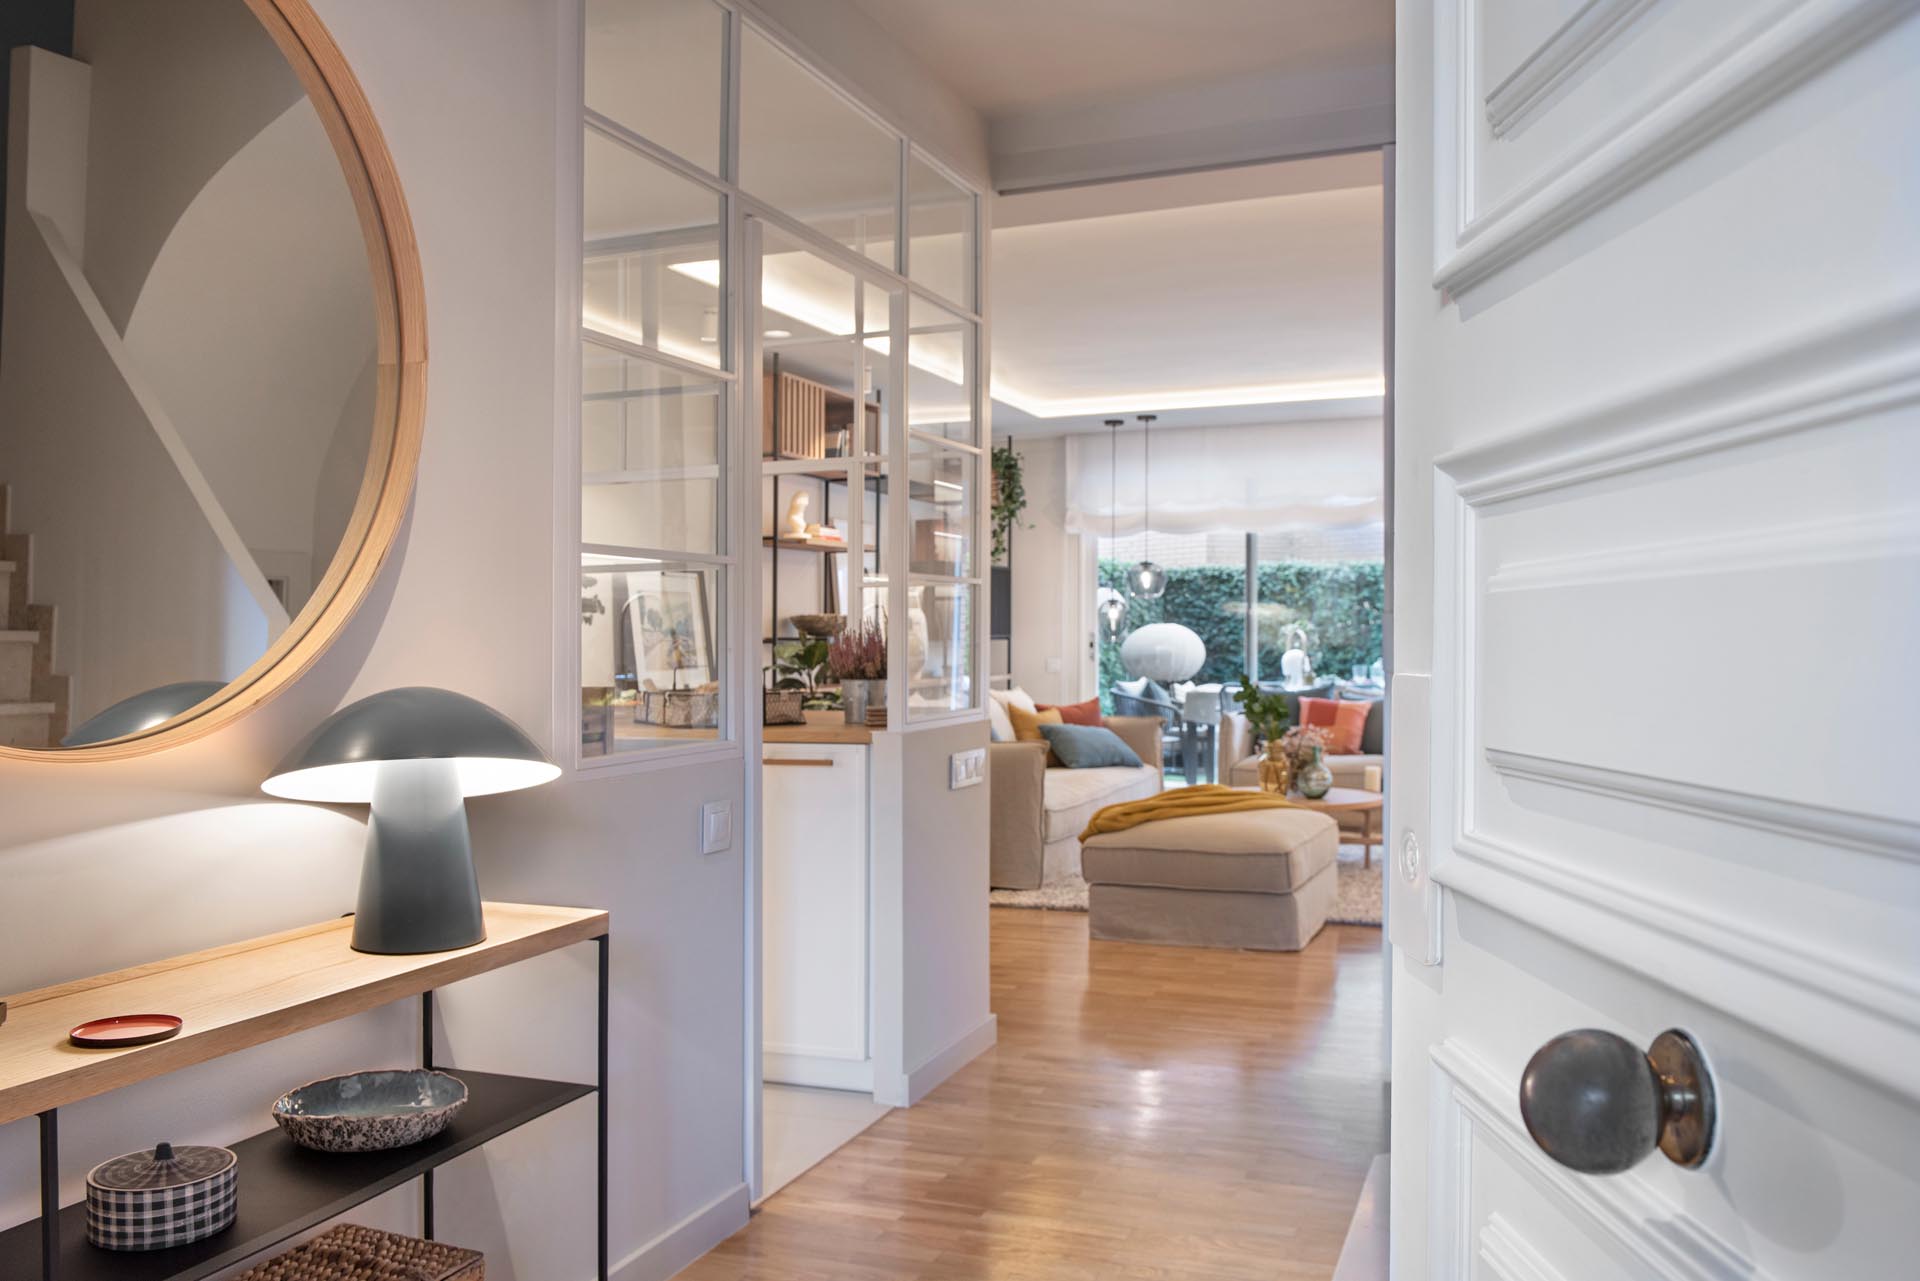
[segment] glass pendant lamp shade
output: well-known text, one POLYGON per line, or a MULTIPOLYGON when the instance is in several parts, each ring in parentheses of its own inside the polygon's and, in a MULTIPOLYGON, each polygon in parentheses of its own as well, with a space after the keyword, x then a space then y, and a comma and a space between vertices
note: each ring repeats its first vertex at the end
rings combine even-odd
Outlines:
POLYGON ((1130 593, 1137 598, 1147 600, 1157 599, 1163 595, 1167 584, 1166 571, 1152 560, 1142 560, 1128 570, 1128 582, 1130 593))
POLYGON ((1160 598, 1166 589, 1167 577, 1164 569, 1150 558, 1150 536, 1151 424, 1156 415, 1137 415, 1143 426, 1144 467, 1143 472, 1143 537, 1147 554, 1129 570, 1127 578, 1130 594, 1139 600, 1154 600, 1160 598))
POLYGON ((1102 639, 1109 642, 1117 641, 1125 635, 1129 621, 1129 609, 1124 598, 1116 593, 1106 595, 1097 606, 1098 625, 1102 639))

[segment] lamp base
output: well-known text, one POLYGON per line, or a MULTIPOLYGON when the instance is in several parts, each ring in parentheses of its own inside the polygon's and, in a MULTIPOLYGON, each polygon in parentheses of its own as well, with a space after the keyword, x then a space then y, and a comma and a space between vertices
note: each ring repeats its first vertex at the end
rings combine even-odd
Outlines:
POLYGON ((457 767, 451 760, 411 760, 382 763, 374 788, 352 940, 354 951, 382 954, 412 954, 436 952, 472 946, 485 940, 485 931, 457 767))

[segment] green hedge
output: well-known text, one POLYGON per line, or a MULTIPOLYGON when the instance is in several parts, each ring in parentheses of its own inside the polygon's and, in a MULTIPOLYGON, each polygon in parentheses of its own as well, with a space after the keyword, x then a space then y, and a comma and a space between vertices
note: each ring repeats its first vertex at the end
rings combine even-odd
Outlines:
MULTIPOLYGON (((1297 621, 1308 628, 1308 652, 1317 675, 1348 676, 1354 663, 1370 664, 1381 656, 1384 603, 1384 563, 1377 561, 1332 562, 1263 562, 1258 566, 1261 679, 1278 679, 1286 627, 1297 621)), ((1236 682, 1244 669, 1244 572, 1241 566, 1216 565, 1168 569, 1168 588, 1158 601, 1129 600, 1130 628, 1163 621, 1181 623, 1199 634, 1209 654, 1196 682, 1236 682)), ((1100 646, 1100 685, 1104 704, 1114 681, 1127 678, 1119 657, 1118 643, 1100 646)), ((1098 581, 1125 594, 1124 577, 1132 562, 1101 560, 1098 581)))

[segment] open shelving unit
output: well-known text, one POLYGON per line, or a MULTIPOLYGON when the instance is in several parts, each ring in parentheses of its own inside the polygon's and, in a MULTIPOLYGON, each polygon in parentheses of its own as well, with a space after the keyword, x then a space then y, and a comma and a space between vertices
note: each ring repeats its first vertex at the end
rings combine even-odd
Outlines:
POLYGON ((39 1118, 41 1216, 0 1233, 0 1278, 27 1281, 197 1281, 241 1262, 409 1181, 420 1180, 424 1236, 434 1236, 433 1170, 571 1102, 593 1095, 598 1104, 597 1223, 599 1277, 607 1278, 608 915, 596 909, 491 903, 484 905, 487 938, 471 948, 407 957, 353 952, 349 917, 10 997, 6 1036, 0 1039, 0 1123, 39 1118), (239 1208, 234 1224, 202 1242, 151 1252, 115 1252, 94 1247, 85 1238, 85 1203, 61 1207, 58 1113, 65 1106, 405 998, 420 998, 423 1067, 433 1068, 434 988, 585 941, 597 943, 599 964, 597 1075, 594 1085, 456 1069, 470 1098, 449 1128, 427 1142, 382 1152, 337 1155, 304 1150, 273 1129, 232 1144, 238 1162, 239 1208), (67 1043, 67 1030, 90 1019, 131 1010, 178 1011, 187 1022, 173 1039, 125 1049, 78 1050, 67 1043))

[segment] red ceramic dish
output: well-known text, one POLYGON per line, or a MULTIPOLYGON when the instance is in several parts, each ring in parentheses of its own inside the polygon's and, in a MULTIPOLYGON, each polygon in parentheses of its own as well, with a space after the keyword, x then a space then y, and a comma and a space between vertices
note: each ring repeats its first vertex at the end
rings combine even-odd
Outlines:
POLYGON ((177 1016, 162 1014, 135 1014, 110 1017, 86 1022, 72 1029, 68 1036, 73 1045, 90 1048, 121 1048, 146 1044, 168 1039, 180 1031, 183 1021, 177 1016))

